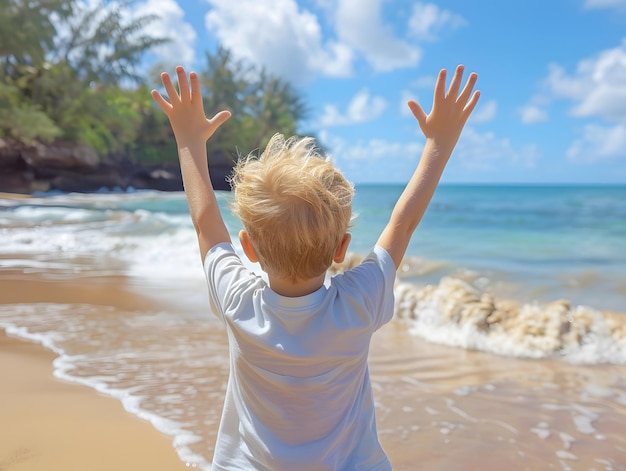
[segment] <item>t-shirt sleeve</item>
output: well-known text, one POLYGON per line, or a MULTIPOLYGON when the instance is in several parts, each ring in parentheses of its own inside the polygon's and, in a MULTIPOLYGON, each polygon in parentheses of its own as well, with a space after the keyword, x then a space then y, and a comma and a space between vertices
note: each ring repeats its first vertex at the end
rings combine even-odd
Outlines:
POLYGON ((360 265, 344 273, 344 280, 360 293, 362 306, 366 308, 371 319, 373 330, 377 330, 392 319, 394 312, 394 285, 396 277, 396 268, 392 258, 386 250, 376 245, 368 256, 362 261, 360 265))
POLYGON ((257 283, 260 278, 244 266, 231 243, 220 243, 211 248, 206 255, 204 262, 204 269, 208 287, 210 306, 213 313, 222 320, 232 311, 232 307, 241 302, 244 293, 250 290, 251 284, 257 283))

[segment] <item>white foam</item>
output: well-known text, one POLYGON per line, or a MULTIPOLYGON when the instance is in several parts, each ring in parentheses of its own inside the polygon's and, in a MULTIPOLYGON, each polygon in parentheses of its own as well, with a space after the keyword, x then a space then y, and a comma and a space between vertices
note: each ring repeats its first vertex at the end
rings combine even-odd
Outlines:
POLYGON ((571 306, 565 301, 558 301, 547 305, 527 304, 519 307, 509 303, 503 303, 460 280, 446 277, 438 285, 421 288, 405 283, 398 283, 396 287, 396 317, 406 324, 411 333, 432 342, 468 349, 474 349, 502 355, 523 358, 559 358, 573 363, 586 364, 606 363, 626 364, 626 340, 624 336, 626 319, 620 316, 608 317, 590 308, 579 306, 571 306))
POLYGON ((548 439, 551 435, 551 431, 543 428, 530 428, 531 432, 535 433, 540 439, 544 440, 548 439))

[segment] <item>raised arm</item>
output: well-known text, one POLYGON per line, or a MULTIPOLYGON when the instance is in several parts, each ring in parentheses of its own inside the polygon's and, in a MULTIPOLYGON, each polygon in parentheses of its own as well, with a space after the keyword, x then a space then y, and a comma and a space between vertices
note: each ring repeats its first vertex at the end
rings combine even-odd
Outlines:
POLYGON ((169 118, 176 140, 185 191, 192 221, 196 230, 202 261, 210 248, 221 242, 231 242, 230 236, 222 218, 210 179, 207 158, 206 142, 213 134, 231 115, 229 111, 221 111, 211 119, 207 119, 204 110, 199 81, 197 73, 191 72, 188 80, 184 69, 179 66, 176 71, 180 91, 177 92, 168 74, 163 72, 161 78, 169 99, 169 103, 157 90, 152 90, 152 97, 169 118))
POLYGON ((480 95, 479 90, 471 94, 478 76, 473 72, 461 90, 464 66, 458 66, 447 93, 445 89, 446 83, 446 70, 441 70, 437 79, 431 112, 427 115, 416 101, 409 101, 408 105, 426 138, 426 143, 421 158, 415 171, 396 204, 389 221, 376 244, 386 249, 393 258, 396 268, 399 267, 413 233, 420 222, 431 200, 444 169, 468 118, 475 107, 480 95))

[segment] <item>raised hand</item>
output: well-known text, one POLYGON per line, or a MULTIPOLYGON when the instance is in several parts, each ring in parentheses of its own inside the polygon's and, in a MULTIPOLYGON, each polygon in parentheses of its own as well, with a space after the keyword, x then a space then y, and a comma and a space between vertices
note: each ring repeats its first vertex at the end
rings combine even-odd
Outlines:
POLYGON ((232 114, 228 111, 221 111, 211 119, 206 119, 198 76, 193 71, 189 76, 189 81, 183 67, 178 66, 176 72, 180 91, 177 92, 168 74, 163 72, 161 78, 169 99, 169 102, 156 89, 151 92, 152 97, 168 117, 176 139, 183 182, 192 221, 196 229, 202 261, 210 248, 221 242, 230 242, 230 235, 223 221, 211 182, 207 162, 207 149, 206 142, 213 134, 232 114))
POLYGON ((169 75, 165 72, 160 75, 169 99, 169 103, 157 90, 152 90, 151 94, 154 100, 168 117, 178 144, 185 145, 194 140, 201 140, 206 142, 213 134, 232 114, 228 111, 220 111, 211 119, 207 119, 205 115, 199 79, 195 72, 189 73, 189 81, 183 67, 177 66, 176 71, 179 87, 179 93, 175 88, 169 75))
POLYGON ((427 140, 417 167, 395 206, 389 221, 378 240, 377 245, 385 249, 393 258, 396 268, 399 267, 413 233, 420 222, 431 200, 445 167, 466 122, 475 107, 480 95, 478 91, 471 94, 477 79, 477 74, 471 73, 460 94, 464 66, 458 66, 447 93, 445 89, 446 81, 446 69, 440 71, 435 88, 433 105, 430 113, 426 114, 418 103, 412 100, 408 104, 427 140))
POLYGON ((480 96, 480 91, 472 92, 478 77, 476 73, 470 74, 468 80, 459 95, 463 76, 464 67, 460 64, 456 69, 447 94, 445 90, 447 72, 444 68, 438 75, 434 93, 434 98, 431 112, 427 115, 419 104, 413 100, 409 101, 408 105, 418 122, 420 127, 426 138, 433 139, 437 145, 451 150, 455 145, 467 120, 474 109, 480 96))

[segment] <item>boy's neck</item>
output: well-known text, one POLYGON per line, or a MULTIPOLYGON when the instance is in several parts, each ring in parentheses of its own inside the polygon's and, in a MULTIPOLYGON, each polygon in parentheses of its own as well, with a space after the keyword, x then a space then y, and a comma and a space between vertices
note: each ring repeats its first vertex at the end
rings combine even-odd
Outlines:
POLYGON ((276 277, 268 274, 269 285, 273 291, 282 296, 289 297, 301 297, 313 293, 323 286, 325 279, 326 273, 323 274, 316 277, 304 280, 300 280, 294 281, 287 278, 276 277))

